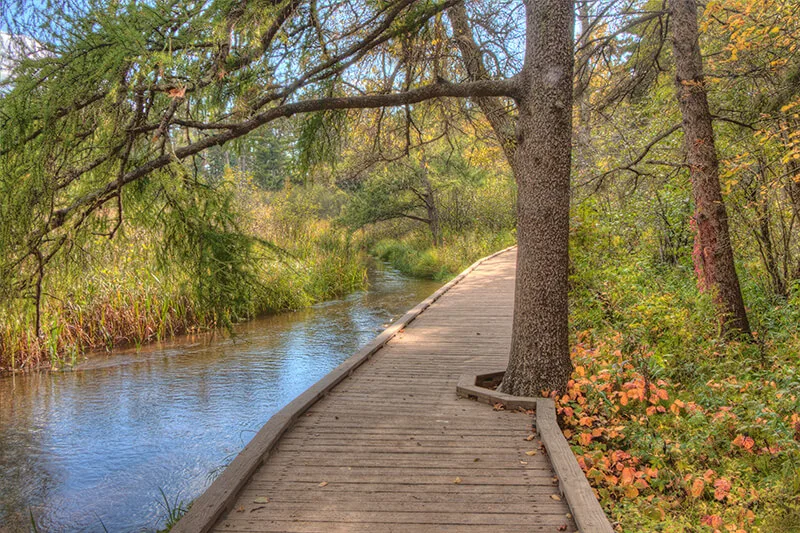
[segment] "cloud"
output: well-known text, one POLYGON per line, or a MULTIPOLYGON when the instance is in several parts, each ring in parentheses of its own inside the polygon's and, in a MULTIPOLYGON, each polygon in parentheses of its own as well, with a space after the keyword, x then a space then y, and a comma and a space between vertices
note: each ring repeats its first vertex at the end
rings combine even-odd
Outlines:
POLYGON ((22 35, 12 35, 4 32, 0 32, 0 83, 8 80, 12 75, 14 69, 21 59, 32 57, 43 57, 46 53, 40 43, 29 37, 22 35))

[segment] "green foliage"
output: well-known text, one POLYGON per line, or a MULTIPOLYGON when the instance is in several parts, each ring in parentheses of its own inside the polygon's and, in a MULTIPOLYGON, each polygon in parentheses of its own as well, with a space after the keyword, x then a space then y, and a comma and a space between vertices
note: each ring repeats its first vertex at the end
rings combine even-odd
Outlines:
POLYGON ((187 179, 177 186, 171 181, 149 180, 148 187, 159 188, 161 201, 131 212, 140 225, 130 226, 111 240, 99 236, 83 244, 83 253, 50 269, 44 281, 43 336, 39 338, 33 330, 34 310, 31 300, 5 300, 0 308, 0 369, 24 369, 46 364, 55 368, 77 362, 86 350, 147 342, 194 330, 222 326, 262 313, 299 308, 365 287, 365 261, 360 242, 325 220, 326 214, 337 215, 342 194, 317 186, 299 187, 275 193, 266 193, 243 176, 229 172, 215 188, 187 179))
POLYGON ((401 240, 382 240, 371 246, 370 252, 381 260, 387 262, 405 274, 414 277, 446 281, 459 273, 476 260, 515 243, 514 231, 507 231, 495 234, 473 232, 447 238, 440 247, 430 247, 430 241, 423 236, 412 233, 401 240))
POLYGON ((800 506, 800 487, 796 482, 800 460, 800 388, 797 373, 797 354, 800 349, 796 296, 779 303, 753 277, 745 276, 742 282, 758 337, 757 344, 720 342, 709 295, 698 293, 687 249, 676 263, 664 261, 654 250, 658 245, 643 232, 626 231, 626 218, 609 216, 595 204, 587 203, 575 211, 572 236, 571 319, 576 338, 572 359, 577 368, 566 394, 559 401, 559 413, 578 458, 610 515, 621 522, 623 531, 711 531, 715 530, 792 531, 800 506))

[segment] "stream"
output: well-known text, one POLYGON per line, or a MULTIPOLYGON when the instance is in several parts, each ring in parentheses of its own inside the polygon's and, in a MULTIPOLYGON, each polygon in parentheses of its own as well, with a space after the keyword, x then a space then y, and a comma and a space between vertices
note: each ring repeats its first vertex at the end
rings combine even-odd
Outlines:
POLYGON ((189 502, 201 494, 221 468, 235 456, 271 416, 373 338, 387 325, 440 287, 436 282, 410 279, 381 264, 370 269, 370 289, 300 311, 262 317, 237 326, 234 337, 209 334, 181 337, 168 342, 92 356, 72 371, 35 373, 0 377, 0 532, 32 531, 34 521, 38 531, 127 532, 155 531, 164 526, 170 510, 189 502))

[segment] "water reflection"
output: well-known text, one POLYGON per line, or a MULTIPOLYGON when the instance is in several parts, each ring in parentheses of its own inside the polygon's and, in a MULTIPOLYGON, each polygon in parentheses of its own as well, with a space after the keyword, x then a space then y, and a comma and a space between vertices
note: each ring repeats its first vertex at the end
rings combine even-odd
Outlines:
POLYGON ((167 515, 160 490, 173 502, 194 499, 209 483, 214 470, 234 456, 273 414, 376 335, 379 329, 437 289, 435 283, 406 279, 389 269, 372 271, 370 290, 300 311, 255 320, 239 327, 235 338, 201 336, 94 358, 73 372, 11 376, 0 379, 0 531, 29 531, 31 512, 42 531, 148 531, 158 529, 167 515))

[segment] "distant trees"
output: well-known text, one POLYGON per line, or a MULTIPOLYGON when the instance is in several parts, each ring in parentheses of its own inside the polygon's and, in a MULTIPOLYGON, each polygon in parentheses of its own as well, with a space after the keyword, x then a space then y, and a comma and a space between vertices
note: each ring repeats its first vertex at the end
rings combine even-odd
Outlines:
POLYGON ((368 180, 354 195, 348 207, 346 218, 347 223, 354 227, 361 227, 367 224, 404 218, 422 223, 428 226, 434 246, 441 246, 442 236, 438 195, 427 159, 421 161, 399 162, 368 180))

